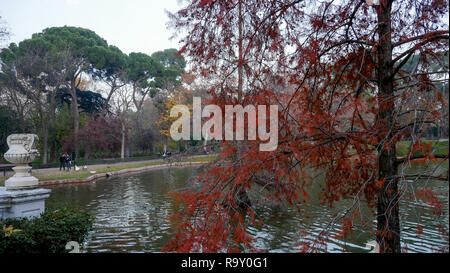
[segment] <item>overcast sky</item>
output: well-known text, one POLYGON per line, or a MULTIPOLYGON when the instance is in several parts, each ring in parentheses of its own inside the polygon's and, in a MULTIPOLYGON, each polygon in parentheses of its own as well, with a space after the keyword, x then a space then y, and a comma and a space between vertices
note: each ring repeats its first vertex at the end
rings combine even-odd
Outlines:
POLYGON ((150 55, 154 52, 168 48, 179 48, 177 40, 169 41, 173 31, 168 30, 166 24, 168 20, 165 10, 173 12, 182 7, 178 0, 131 0, 127 1, 121 0, 0 0, 0 15, 12 34, 9 41, 17 43, 28 38, 34 33, 40 32, 47 27, 62 26, 66 25, 87 28, 95 32, 110 44, 117 46, 125 53, 136 52, 142 52, 150 55))

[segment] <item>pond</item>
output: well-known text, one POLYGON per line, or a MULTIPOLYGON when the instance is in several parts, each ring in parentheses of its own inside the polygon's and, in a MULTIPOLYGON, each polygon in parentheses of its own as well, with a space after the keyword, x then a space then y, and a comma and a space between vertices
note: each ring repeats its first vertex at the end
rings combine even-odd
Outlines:
MULTIPOLYGON (((167 192, 186 187, 187 178, 195 174, 196 169, 191 167, 158 170, 112 178, 95 182, 79 184, 70 184, 48 187, 53 190, 47 202, 48 208, 54 208, 67 203, 89 211, 95 218, 94 226, 83 246, 84 252, 159 252, 164 244, 170 239, 172 232, 167 217, 172 213, 173 203, 167 192)), ((349 199, 339 202, 333 210, 316 200, 302 204, 301 211, 286 206, 258 207, 257 212, 264 222, 263 227, 249 227, 250 232, 256 240, 256 246, 266 252, 298 252, 300 240, 311 241, 326 227, 336 211, 340 211, 351 204, 353 200, 349 199), (306 231, 308 236, 300 236, 306 231)), ((434 252, 448 246, 448 242, 438 230, 438 225, 442 225, 448 234, 449 227, 448 182, 438 181, 426 181, 417 183, 405 181, 401 184, 406 187, 421 187, 426 183, 436 191, 443 204, 443 215, 437 217, 431 213, 431 209, 422 201, 406 198, 401 201, 401 211, 402 247, 407 248, 408 252, 434 252), (423 234, 418 235, 416 227, 420 224, 423 228, 423 234)), ((361 213, 365 220, 356 226, 352 236, 344 241, 333 239, 327 245, 327 252, 369 252, 370 248, 365 245, 374 238, 370 233, 370 225, 375 223, 372 210, 362 203, 361 213)), ((331 236, 340 231, 341 227, 339 221, 331 231, 331 236)), ((448 161, 442 168, 448 171, 448 161)))

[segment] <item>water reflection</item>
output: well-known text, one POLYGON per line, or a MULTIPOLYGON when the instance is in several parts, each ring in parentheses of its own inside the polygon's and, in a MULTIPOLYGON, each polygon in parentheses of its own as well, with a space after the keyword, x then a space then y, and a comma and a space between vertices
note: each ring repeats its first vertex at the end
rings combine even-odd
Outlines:
MULTIPOLYGON (((195 173, 195 169, 186 167, 151 171, 144 173, 124 176, 91 183, 55 186, 51 187, 52 193, 46 204, 51 208, 66 203, 88 209, 95 217, 94 229, 90 233, 84 246, 86 252, 158 252, 171 236, 170 222, 166 219, 172 212, 172 200, 166 195, 170 191, 186 187, 187 179, 195 173)), ((262 227, 250 227, 250 232, 256 239, 257 247, 268 252, 296 252, 301 239, 312 243, 316 234, 320 233, 337 211, 352 204, 352 199, 340 201, 334 209, 320 205, 317 199, 302 205, 300 212, 293 208, 261 206, 256 210, 265 223, 262 227), (306 237, 301 237, 302 231, 308 231, 306 237)), ((415 190, 427 184, 440 193, 439 197, 443 204, 444 215, 439 218, 431 214, 431 209, 422 201, 406 198, 401 203, 402 244, 411 252, 429 252, 436 251, 449 245, 439 232, 437 226, 442 224, 448 235, 449 214, 448 209, 448 183, 440 181, 426 181, 418 183, 401 182, 404 186, 415 190), (419 222, 423 227, 423 235, 417 236, 417 226, 419 222)), ((352 237, 345 242, 333 239, 327 245, 327 252, 340 252, 344 250, 352 252, 369 252, 366 244, 369 240, 373 240, 370 231, 375 223, 372 209, 361 203, 362 223, 356 225, 352 237)), ((331 231, 331 235, 337 234, 341 227, 339 221, 331 231)), ((448 170, 448 163, 443 168, 448 170)), ((313 192, 319 188, 312 187, 313 192)))

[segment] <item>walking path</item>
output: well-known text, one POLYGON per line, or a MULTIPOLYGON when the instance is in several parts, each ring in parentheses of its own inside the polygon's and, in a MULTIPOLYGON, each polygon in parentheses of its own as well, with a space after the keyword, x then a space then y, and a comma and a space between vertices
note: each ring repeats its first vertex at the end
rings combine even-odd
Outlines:
MULTIPOLYGON (((88 177, 84 178, 61 179, 55 180, 43 181, 39 181, 39 186, 45 186, 62 184, 75 183, 82 183, 89 182, 100 179, 131 173, 137 173, 146 171, 166 168, 173 167, 195 166, 202 165, 208 163, 207 161, 201 162, 177 162, 179 161, 170 162, 166 161, 161 164, 141 167, 136 168, 124 169, 117 171, 102 173, 94 174, 88 177)), ((146 162, 151 162, 150 160, 146 162)))
MULTIPOLYGON (((160 162, 169 163, 169 161, 165 160, 162 158, 158 159, 157 159, 138 161, 134 161, 122 162, 107 164, 106 163, 102 164, 91 165, 87 165, 88 170, 104 168, 118 166, 134 165, 139 164, 149 163, 156 162, 160 162)), ((60 172, 59 168, 44 168, 42 169, 32 169, 32 174, 38 174, 56 172, 60 172)), ((207 156, 213 156, 216 154, 212 154, 210 155, 199 155, 182 157, 181 159, 198 158, 204 157, 207 156)), ((12 176, 15 173, 12 171, 7 171, 6 173, 6 177, 12 176)), ((173 160, 170 162, 176 163, 178 158, 172 156, 171 160, 173 160)), ((1 178, 3 178, 3 172, 1 172, 0 177, 1 178)), ((72 166, 71 172, 74 172, 74 167, 72 166)), ((77 167, 81 168, 84 166, 79 166, 77 167)))

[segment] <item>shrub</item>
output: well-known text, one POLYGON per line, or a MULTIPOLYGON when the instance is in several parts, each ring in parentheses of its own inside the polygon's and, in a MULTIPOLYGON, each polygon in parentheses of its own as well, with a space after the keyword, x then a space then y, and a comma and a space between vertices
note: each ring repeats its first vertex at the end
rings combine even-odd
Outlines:
POLYGON ((81 245, 90 229, 92 228, 93 219, 87 212, 67 207, 50 211, 46 210, 39 218, 25 219, 27 218, 13 218, 0 220, 0 253, 66 253, 70 250, 65 250, 65 245, 70 241, 76 241, 81 245))

